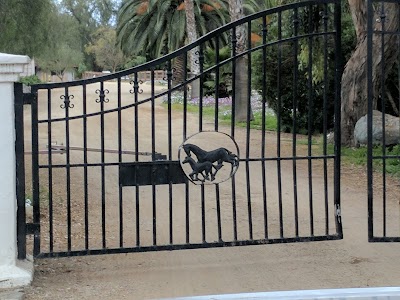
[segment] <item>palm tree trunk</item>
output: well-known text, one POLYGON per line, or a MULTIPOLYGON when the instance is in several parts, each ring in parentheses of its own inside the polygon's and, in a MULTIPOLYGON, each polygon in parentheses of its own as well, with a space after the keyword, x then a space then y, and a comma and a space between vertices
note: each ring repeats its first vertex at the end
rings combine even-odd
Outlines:
MULTIPOLYGON (((235 98, 235 117, 236 121, 247 121, 248 107, 250 100, 250 96, 248 90, 248 69, 249 71, 248 61, 246 56, 241 56, 234 61, 236 64, 234 80, 235 80, 235 90, 233 91, 235 98)), ((237 42, 236 47, 236 53, 238 54, 242 53, 246 50, 247 40, 247 29, 245 25, 241 25, 236 28, 236 38, 237 42)), ((229 0, 229 10, 231 21, 234 21, 244 17, 243 6, 243 0, 229 0)), ((250 107, 250 120, 254 119, 253 118, 252 111, 250 107)))
MULTIPOLYGON (((186 30, 188 39, 188 43, 190 44, 194 42, 198 39, 196 24, 195 16, 194 11, 194 7, 193 0, 184 0, 185 5, 186 19, 186 30)), ((196 48, 190 51, 190 69, 193 74, 198 74, 199 72, 199 66, 197 62, 196 64, 196 59, 198 62, 199 56, 197 52, 196 54, 197 48, 196 48)))
MULTIPOLYGON (((194 7, 193 0, 184 0, 185 5, 186 21, 186 29, 188 40, 189 45, 194 42, 198 39, 196 23, 194 11, 194 7)), ((198 46, 190 51, 189 55, 190 63, 190 69, 192 76, 196 76, 200 73, 199 66, 199 59, 198 46)), ((199 97, 200 86, 199 85, 199 80, 196 80, 192 83, 191 96, 193 98, 199 97)))
POLYGON ((185 56, 181 55, 177 57, 176 57, 173 62, 173 68, 174 68, 172 80, 172 86, 175 86, 184 82, 185 80, 185 69, 186 67, 184 63, 184 57, 185 56))

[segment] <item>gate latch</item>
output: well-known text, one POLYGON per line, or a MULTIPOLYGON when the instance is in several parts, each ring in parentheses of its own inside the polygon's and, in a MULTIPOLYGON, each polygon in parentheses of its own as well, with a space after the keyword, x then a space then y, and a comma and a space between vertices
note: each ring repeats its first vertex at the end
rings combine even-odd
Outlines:
POLYGON ((338 219, 338 222, 341 223, 341 208, 339 204, 335 204, 335 215, 338 219))

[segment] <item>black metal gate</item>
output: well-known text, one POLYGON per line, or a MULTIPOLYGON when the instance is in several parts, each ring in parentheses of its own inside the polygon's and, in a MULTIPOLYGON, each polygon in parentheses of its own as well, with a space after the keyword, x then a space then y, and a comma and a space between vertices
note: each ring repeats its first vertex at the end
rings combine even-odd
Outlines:
POLYGON ((397 145, 399 141, 398 135, 400 130, 398 111, 400 98, 399 94, 400 66, 400 33, 399 29, 400 1, 375 1, 369 0, 368 4, 367 57, 368 103, 367 126, 368 138, 367 142, 368 150, 368 234, 370 242, 400 242, 400 203, 396 189, 398 185, 398 178, 399 174, 396 167, 399 165, 400 155, 397 145))
MULTIPOLYGON (((25 150, 27 183, 26 193, 20 176, 19 202, 23 207, 25 198, 32 198, 33 218, 26 226, 19 225, 20 257, 25 255, 25 230, 33 235, 33 253, 35 257, 50 257, 249 245, 342 239, 342 228, 340 210, 340 133, 339 128, 340 102, 341 48, 340 1, 306 1, 257 13, 213 31, 194 43, 156 60, 128 70, 96 78, 64 83, 36 84, 26 97, 24 112, 22 102, 15 109, 20 121, 25 113, 25 130, 33 135, 26 136, 25 150), (198 53, 199 74, 188 74, 189 51, 193 49, 198 53), (314 134, 320 132, 323 137, 319 147, 315 145, 314 134), (330 130, 335 132, 335 141, 330 145, 327 137, 330 130), (157 70, 163 70, 165 78, 156 81, 157 70), (147 81, 142 80, 144 72, 149 76, 147 81), (238 47, 245 39, 245 48, 238 47)), ((22 101, 20 86, 16 86, 16 97, 22 101)), ((22 145, 16 150, 21 154, 22 145)))

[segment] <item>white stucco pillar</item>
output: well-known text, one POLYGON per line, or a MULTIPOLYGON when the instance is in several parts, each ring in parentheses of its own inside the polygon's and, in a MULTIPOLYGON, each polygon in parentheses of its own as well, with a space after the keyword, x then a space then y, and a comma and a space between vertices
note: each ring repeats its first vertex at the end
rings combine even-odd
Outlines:
POLYGON ((32 277, 32 263, 27 261, 22 262, 17 260, 17 243, 16 220, 17 207, 16 196, 16 173, 15 150, 14 90, 14 82, 19 80, 20 75, 24 72, 24 66, 28 65, 30 61, 29 57, 25 56, 0 53, 0 288, 11 288, 30 284, 32 277))

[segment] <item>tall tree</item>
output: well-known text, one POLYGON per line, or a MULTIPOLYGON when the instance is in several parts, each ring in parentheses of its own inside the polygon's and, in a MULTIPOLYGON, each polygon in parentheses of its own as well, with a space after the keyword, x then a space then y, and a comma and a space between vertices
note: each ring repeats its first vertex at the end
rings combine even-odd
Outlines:
MULTIPOLYGON (((190 44, 194 42, 198 39, 197 29, 195 16, 193 0, 184 0, 185 9, 186 15, 186 28, 188 43, 190 44)), ((196 76, 200 73, 199 62, 199 57, 198 46, 190 51, 189 55, 190 63, 190 69, 192 76, 196 76)), ((194 98, 199 97, 200 91, 200 80, 196 80, 192 82, 191 89, 191 97, 194 98)))
MULTIPOLYGON (((250 95, 248 91, 248 59, 246 54, 236 58, 235 64, 236 64, 234 77, 235 79, 235 90, 233 90, 235 101, 235 117, 236 121, 247 121, 247 115, 248 107, 250 100, 250 95)), ((235 51, 237 55, 238 54, 245 52, 247 48, 247 29, 245 25, 241 25, 236 27, 236 40, 237 42, 235 51)), ((231 21, 235 21, 239 19, 244 17, 243 0, 229 0, 229 10, 231 21)))
MULTIPOLYGON (((193 0, 184 0, 185 9, 186 15, 186 27, 188 42, 190 44, 196 41, 198 37, 197 32, 196 20, 195 17, 193 0)), ((190 52, 190 68, 191 72, 195 75, 199 74, 199 64, 195 62, 197 61, 198 63, 198 56, 197 47, 190 52)))
MULTIPOLYGON (((127 55, 143 55, 150 58, 155 58, 167 53, 171 52, 183 46, 187 38, 185 9, 181 0, 166 0, 162 1, 148 0, 125 0, 120 8, 118 16, 117 37, 119 43, 123 51, 127 55)), ((202 35, 209 31, 219 27, 226 23, 228 17, 225 2, 221 0, 194 0, 194 10, 197 27, 199 34, 202 35)), ((181 82, 184 68, 183 61, 183 56, 179 56, 174 60, 175 75, 174 73, 175 82, 181 82)))
POLYGON ((120 1, 114 0, 61 0, 59 6, 59 10, 72 16, 76 20, 79 25, 79 35, 81 43, 81 51, 85 53, 85 60, 87 65, 91 67, 95 67, 95 59, 93 55, 89 55, 84 52, 86 45, 92 42, 92 34, 100 27, 111 27, 115 25, 117 9, 120 1))
POLYGON ((39 0, 31 1, 9 0, 5 1, 3 0, 0 3, 0 52, 6 52, 16 54, 20 54, 32 56, 36 56, 40 54, 47 41, 48 30, 51 25, 48 21, 47 16, 53 13, 54 6, 51 0, 39 0))
MULTIPOLYGON (((354 141, 354 128, 356 123, 361 117, 367 113, 367 73, 366 69, 367 53, 367 2, 363 0, 348 0, 354 25, 356 30, 357 44, 356 48, 346 65, 342 77, 342 90, 341 94, 342 102, 342 108, 341 130, 342 144, 347 145, 353 145, 354 141)), ((374 100, 373 107, 376 108, 382 78, 384 82, 390 72, 390 67, 393 66, 398 52, 397 36, 393 34, 385 35, 383 43, 383 53, 381 45, 383 36, 380 34, 374 34, 373 39, 373 75, 372 73, 373 80, 374 100), (383 60, 385 61, 385 74, 383 79, 380 71, 383 60)), ((373 20, 377 20, 380 22, 375 22, 375 30, 382 30, 382 25, 387 32, 396 32, 399 27, 399 4, 386 2, 383 7, 376 6, 373 20)))
MULTIPOLYGON (((149 0, 125 0, 120 8, 118 15, 117 30, 117 39, 124 53, 137 55, 146 54, 151 58, 159 57, 163 54, 173 51, 184 45, 186 38, 186 20, 185 11, 181 5, 181 0, 167 0, 163 1, 149 0)), ((219 8, 226 8, 224 0, 194 0, 194 6, 195 18, 199 35, 202 35, 225 24, 228 18, 227 11, 219 8), (204 9, 205 4, 216 9, 204 9)))
POLYGON ((41 69, 49 71, 55 72, 62 81, 63 79, 65 71, 72 71, 80 65, 83 61, 83 53, 81 50, 81 41, 79 37, 79 25, 73 17, 65 13, 55 11, 54 13, 47 16, 50 26, 47 33, 48 37, 48 42, 44 46, 41 53, 37 57, 36 62, 41 69))
POLYGON ((66 71, 74 71, 79 65, 83 60, 83 53, 80 51, 72 48, 66 44, 64 44, 59 47, 57 47, 54 51, 50 52, 46 58, 39 58, 38 61, 40 67, 44 70, 48 71, 55 72, 58 77, 59 77, 61 81, 64 81, 64 76, 66 71))
POLYGON ((117 68, 123 66, 126 61, 125 57, 120 49, 116 44, 116 33, 114 29, 109 28, 105 27, 100 27, 96 32, 92 34, 92 38, 93 42, 87 45, 85 49, 87 53, 94 54, 96 63, 99 66, 105 69, 109 69, 113 72, 115 72, 117 68))

